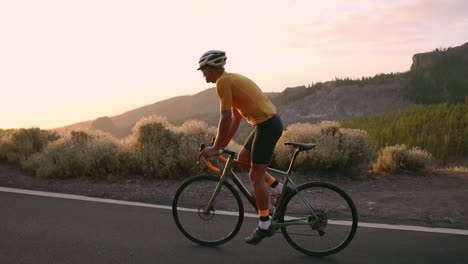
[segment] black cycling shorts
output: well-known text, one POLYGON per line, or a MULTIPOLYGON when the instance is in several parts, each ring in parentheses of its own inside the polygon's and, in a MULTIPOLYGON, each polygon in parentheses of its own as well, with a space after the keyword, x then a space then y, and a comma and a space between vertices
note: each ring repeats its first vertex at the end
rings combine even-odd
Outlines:
POLYGON ((245 142, 243 147, 251 152, 251 158, 253 163, 258 164, 269 164, 271 161, 275 147, 277 142, 281 136, 283 131, 283 125, 281 120, 278 115, 274 115, 274 116, 267 120, 263 122, 256 125, 253 130, 250 134, 245 142))

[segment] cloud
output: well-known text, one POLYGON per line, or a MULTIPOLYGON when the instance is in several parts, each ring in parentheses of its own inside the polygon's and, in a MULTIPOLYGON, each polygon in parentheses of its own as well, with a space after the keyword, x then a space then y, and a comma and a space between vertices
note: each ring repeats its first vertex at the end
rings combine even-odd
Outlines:
POLYGON ((404 47, 417 45, 421 46, 421 42, 426 42, 430 45, 443 42, 452 31, 458 34, 463 34, 468 42, 468 29, 467 25, 468 1, 460 0, 435 1, 431 3, 420 0, 413 0, 411 1, 368 1, 362 5, 352 5, 348 7, 348 14, 339 20, 332 21, 328 28, 309 37, 317 37, 316 47, 333 53, 340 50, 346 50, 352 47, 362 47, 368 49, 383 49, 390 45, 394 47, 404 47))
POLYGON ((413 0, 396 5, 387 12, 383 11, 383 12, 387 17, 393 15, 402 21, 415 22, 429 22, 434 25, 440 24, 441 25, 450 24, 467 18, 468 8, 468 2, 464 0, 456 0, 434 1, 413 0))

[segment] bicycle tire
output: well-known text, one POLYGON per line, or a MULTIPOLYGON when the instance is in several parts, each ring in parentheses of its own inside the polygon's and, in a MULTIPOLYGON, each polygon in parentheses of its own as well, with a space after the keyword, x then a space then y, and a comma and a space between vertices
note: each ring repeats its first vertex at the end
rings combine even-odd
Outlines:
POLYGON ((337 253, 346 247, 351 241, 356 233, 358 222, 358 214, 355 206, 351 198, 342 190, 334 185, 321 182, 311 182, 298 187, 297 191, 291 192, 285 199, 283 204, 280 208, 280 213, 278 217, 278 223, 282 223, 286 220, 295 220, 299 218, 307 219, 302 223, 311 223, 304 225, 288 225, 280 229, 284 237, 293 248, 305 254, 313 256, 326 256, 337 253), (311 204, 314 209, 317 218, 310 213, 310 209, 306 205, 298 193, 301 193, 311 204), (326 242, 327 247, 320 247, 314 248, 315 243, 326 242), (330 237, 337 234, 340 235, 336 243, 330 237), (342 235, 336 232, 341 230, 344 231, 342 235), (321 220, 313 222, 314 220, 319 219, 321 220))
POLYGON ((207 213, 203 210, 206 206, 214 191, 219 181, 218 177, 206 175, 191 177, 183 183, 177 190, 172 203, 172 212, 176 225, 185 237, 198 244, 204 246, 214 246, 226 243, 234 237, 238 232, 243 222, 244 212, 243 204, 241 198, 236 190, 227 182, 224 183, 215 203, 213 210, 207 213))

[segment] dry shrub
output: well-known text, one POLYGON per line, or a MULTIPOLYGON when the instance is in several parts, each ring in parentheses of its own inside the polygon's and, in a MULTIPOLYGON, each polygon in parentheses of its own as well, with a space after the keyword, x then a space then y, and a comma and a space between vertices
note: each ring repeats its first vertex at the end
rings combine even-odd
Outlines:
POLYGON ((441 169, 444 171, 455 172, 463 172, 468 173, 468 167, 464 166, 451 166, 449 167, 441 169))
POLYGON ((348 173, 357 173, 370 168, 371 162, 375 157, 375 153, 369 141, 366 131, 355 129, 343 129, 338 122, 329 121, 325 121, 318 124, 313 124, 299 123, 288 126, 278 143, 277 152, 275 156, 275 163, 283 169, 287 168, 291 158, 292 148, 283 144, 286 142, 309 143, 314 143, 318 145, 312 150, 299 154, 294 170, 308 171, 315 170, 336 170, 348 173))
MULTIPOLYGON (((146 178, 169 178, 176 179, 189 177, 198 172, 199 168, 196 164, 199 151, 199 147, 201 143, 209 144, 216 133, 216 128, 210 127, 204 122, 195 120, 189 121, 177 127, 172 125, 163 117, 152 116, 139 121, 132 130, 133 134, 121 142, 111 135, 103 132, 74 131, 46 147, 43 151, 32 156, 22 163, 23 168, 42 178, 74 178, 85 177, 99 179, 105 179, 113 176, 140 175, 146 178)), ((239 145, 232 143, 230 148, 241 149, 239 145)))
POLYGON ((377 160, 376 164, 374 164, 374 169, 375 171, 393 174, 397 173, 414 172, 421 172, 427 170, 431 165, 433 161, 432 155, 428 152, 419 148, 408 149, 406 145, 397 145, 393 146, 388 146, 382 149, 377 160))
POLYGON ((133 129, 134 133, 131 135, 131 139, 126 142, 130 144, 136 158, 135 160, 137 163, 135 167, 138 169, 138 173, 149 178, 168 178, 176 168, 176 156, 178 153, 178 145, 176 135, 161 122, 139 122, 133 129))
POLYGON ((42 178, 80 178, 85 177, 97 179, 105 179, 112 176, 124 174, 128 172, 132 157, 130 150, 110 135, 102 132, 93 133, 81 131, 72 131, 70 134, 50 144, 41 152, 34 155, 22 163, 24 169, 42 178))
POLYGON ((216 134, 216 128, 208 126, 205 122, 196 120, 185 121, 180 127, 178 127, 174 130, 178 136, 179 150, 179 154, 176 158, 179 169, 179 175, 174 175, 178 178, 185 178, 194 174, 198 172, 199 168, 196 164, 198 158, 200 147, 202 143, 209 145, 216 134))
POLYGON ((137 163, 135 167, 139 168, 139 173, 148 178, 170 178, 177 179, 189 177, 199 169, 196 164, 200 143, 209 143, 216 133, 216 129, 201 121, 194 120, 188 121, 178 127, 171 125, 165 118, 157 117, 152 117, 141 120, 132 128, 133 133, 126 141, 135 153, 137 163))
POLYGON ((23 161, 33 154, 41 151, 51 142, 56 140, 61 137, 55 132, 47 130, 42 130, 38 128, 30 128, 28 129, 20 129, 10 130, 6 131, 0 135, 0 159, 12 163, 19 163, 23 161))

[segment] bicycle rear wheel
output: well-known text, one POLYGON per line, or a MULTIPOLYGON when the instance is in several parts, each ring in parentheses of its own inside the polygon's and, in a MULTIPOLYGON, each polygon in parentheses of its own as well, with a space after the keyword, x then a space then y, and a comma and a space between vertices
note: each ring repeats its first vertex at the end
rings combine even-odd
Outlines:
POLYGON ((205 209, 219 182, 219 177, 205 175, 193 177, 184 182, 177 191, 173 200, 172 211, 175 222, 182 234, 192 241, 204 246, 213 246, 225 243, 234 237, 240 229, 243 221, 244 211, 242 201, 239 195, 229 183, 225 182, 216 198, 213 209, 206 211, 205 209))
POLYGON ((319 182, 315 182, 298 186, 298 192, 293 192, 287 196, 281 208, 281 212, 278 218, 278 223, 287 223, 292 224, 281 228, 282 234, 290 245, 297 250, 305 254, 315 256, 325 256, 333 254, 345 248, 350 242, 356 233, 358 221, 358 215, 354 204, 350 197, 342 190, 331 184, 319 182), (307 204, 309 204, 314 209, 312 211, 307 204))

